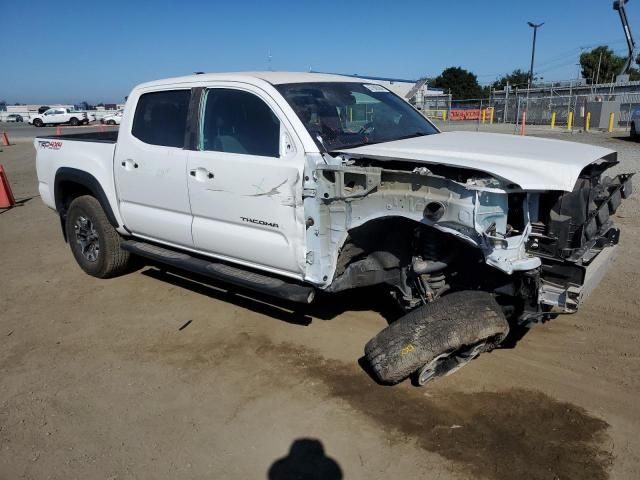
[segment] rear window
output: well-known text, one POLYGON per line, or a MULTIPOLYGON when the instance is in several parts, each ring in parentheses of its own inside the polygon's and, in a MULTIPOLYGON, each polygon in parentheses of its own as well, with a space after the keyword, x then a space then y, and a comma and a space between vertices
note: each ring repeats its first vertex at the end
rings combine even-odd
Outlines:
POLYGON ((133 121, 132 135, 145 143, 153 145, 183 148, 184 144, 188 109, 190 98, 190 90, 173 90, 167 91, 147 93, 140 96, 133 121))

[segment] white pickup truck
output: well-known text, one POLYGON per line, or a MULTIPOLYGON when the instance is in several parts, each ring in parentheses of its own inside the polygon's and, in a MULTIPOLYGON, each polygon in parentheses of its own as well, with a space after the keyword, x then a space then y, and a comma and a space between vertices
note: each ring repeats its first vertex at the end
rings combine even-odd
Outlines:
POLYGON ((479 354, 497 347, 512 327, 544 321, 560 313, 574 313, 610 265, 620 235, 611 217, 631 191, 630 174, 609 178, 602 174, 617 162, 615 151, 583 144, 499 134, 460 132, 443 133, 403 100, 380 85, 346 77, 305 73, 266 72, 262 73, 208 74, 156 81, 136 86, 128 97, 119 131, 36 138, 39 191, 44 203, 56 211, 76 261, 87 274, 104 278, 125 272, 132 254, 172 268, 213 278, 294 302, 311 303, 317 291, 330 293, 363 287, 385 287, 405 313, 366 344, 365 357, 379 382, 396 383, 410 376, 420 385, 456 370, 479 354))
POLYGON ((37 127, 43 127, 49 125, 69 124, 75 126, 82 124, 87 124, 90 122, 90 118, 87 112, 80 111, 76 111, 63 107, 55 107, 47 110, 42 114, 32 115, 29 119, 28 123, 32 124, 37 127))

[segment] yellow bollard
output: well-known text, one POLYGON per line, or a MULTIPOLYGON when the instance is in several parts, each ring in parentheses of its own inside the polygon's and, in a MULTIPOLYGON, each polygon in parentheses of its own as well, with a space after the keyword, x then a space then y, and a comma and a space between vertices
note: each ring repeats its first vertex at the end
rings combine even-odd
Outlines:
POLYGON ((482 109, 481 113, 482 119, 482 124, 485 124, 486 116, 486 109, 482 109))
POLYGON ((590 126, 591 112, 587 112, 585 119, 585 128, 584 126, 585 132, 588 132, 590 128, 590 126))
POLYGON ((494 114, 495 110, 496 109, 492 108, 490 110, 490 123, 492 126, 494 119, 494 114))
POLYGON ((614 125, 614 119, 615 115, 614 112, 611 112, 609 118, 608 128, 608 132, 610 133, 613 131, 614 125))
POLYGON ((573 120, 573 116, 574 116, 573 112, 569 112, 568 115, 568 119, 567 128, 568 130, 572 130, 573 120))
POLYGON ((442 113, 442 120, 443 122, 446 121, 446 114, 447 114, 446 110, 443 110, 442 113))
POLYGON ((553 130, 555 127, 556 116, 556 112, 552 112, 551 115, 551 121, 550 125, 553 130))

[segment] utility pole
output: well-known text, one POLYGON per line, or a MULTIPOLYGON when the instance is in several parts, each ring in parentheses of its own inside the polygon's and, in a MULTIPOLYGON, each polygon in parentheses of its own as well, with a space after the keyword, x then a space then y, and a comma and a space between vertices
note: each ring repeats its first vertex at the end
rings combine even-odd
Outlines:
POLYGON ((537 33, 537 29, 543 25, 544 25, 544 22, 539 24, 535 24, 531 22, 527 22, 529 26, 534 29, 533 37, 532 52, 530 69, 529 76, 529 87, 530 89, 533 82, 533 74, 535 54, 536 41, 537 33))

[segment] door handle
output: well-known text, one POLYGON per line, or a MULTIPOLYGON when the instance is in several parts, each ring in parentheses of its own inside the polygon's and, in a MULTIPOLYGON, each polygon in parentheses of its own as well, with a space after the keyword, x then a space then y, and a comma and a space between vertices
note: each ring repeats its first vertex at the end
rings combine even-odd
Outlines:
POLYGON ((127 168, 127 165, 134 167, 132 168, 137 168, 139 167, 138 163, 131 159, 127 159, 123 161, 121 161, 121 166, 127 168))
POLYGON ((213 179, 215 176, 213 172, 209 171, 202 167, 198 167, 198 168, 190 170, 189 174, 197 180, 200 181, 204 181, 207 179, 213 179))

